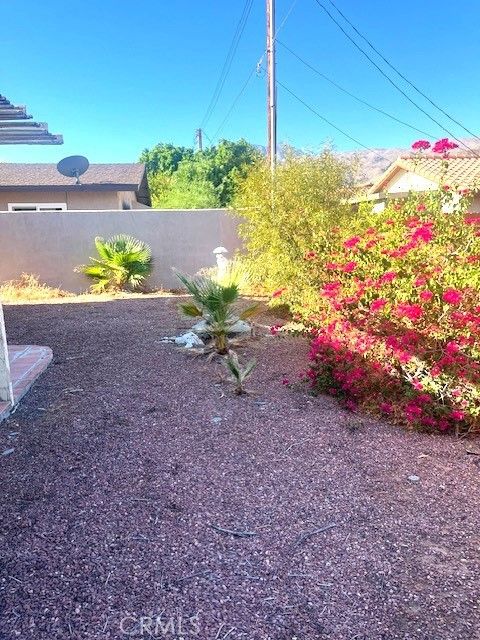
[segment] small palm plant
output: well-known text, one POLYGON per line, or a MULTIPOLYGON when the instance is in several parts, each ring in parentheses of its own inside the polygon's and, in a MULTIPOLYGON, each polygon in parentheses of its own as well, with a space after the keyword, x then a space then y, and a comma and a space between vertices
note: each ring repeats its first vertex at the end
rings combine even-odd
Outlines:
POLYGON ((76 269, 95 281, 90 287, 93 292, 100 293, 110 290, 111 291, 127 289, 135 290, 139 288, 152 271, 152 256, 150 247, 145 243, 131 236, 119 234, 106 241, 99 237, 95 237, 95 246, 100 258, 90 258, 91 262, 89 265, 82 265, 76 269))
POLYGON ((258 303, 245 309, 240 313, 236 313, 235 304, 240 296, 238 284, 234 283, 224 286, 205 276, 192 277, 181 273, 176 274, 193 298, 193 302, 180 305, 181 312, 190 317, 204 318, 206 325, 206 330, 213 338, 216 351, 220 354, 225 354, 229 352, 228 335, 230 330, 238 320, 245 320, 257 313, 258 303))
POLYGON ((231 379, 235 384, 235 393, 238 395, 242 395, 246 393, 244 385, 245 380, 250 376, 256 365, 256 361, 254 360, 249 361, 244 368, 240 363, 237 354, 231 350, 230 352, 223 362, 231 375, 231 379))

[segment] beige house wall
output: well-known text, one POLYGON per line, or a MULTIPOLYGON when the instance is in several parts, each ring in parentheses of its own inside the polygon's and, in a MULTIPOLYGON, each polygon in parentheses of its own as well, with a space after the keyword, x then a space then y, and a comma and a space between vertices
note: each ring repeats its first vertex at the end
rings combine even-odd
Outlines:
MULTIPOLYGON (((402 171, 395 174, 388 183, 384 185, 382 193, 394 198, 396 194, 401 194, 402 197, 410 192, 426 192, 439 189, 438 183, 408 171, 402 171)), ((476 193, 469 207, 468 211, 474 213, 480 213, 480 193, 476 193)), ((373 212, 380 212, 384 210, 386 201, 384 197, 373 204, 373 212)), ((445 206, 444 211, 448 213, 453 208, 450 206, 445 206)), ((459 198, 454 196, 454 202, 458 202, 459 198)))
POLYGON ((0 192, 0 211, 8 211, 8 203, 67 203, 67 209, 79 210, 94 209, 92 210, 122 209, 124 205, 133 209, 137 205, 135 192, 131 191, 80 191, 76 192, 70 191, 66 192, 56 191, 49 192, 37 191, 13 191, 11 192, 0 192))
POLYGON ((385 186, 384 191, 390 194, 399 193, 407 193, 410 191, 425 191, 438 189, 438 183, 411 172, 404 171, 395 175, 389 183, 385 186))
POLYGON ((95 255, 94 241, 95 235, 107 238, 120 233, 126 233, 146 242, 151 246, 154 259, 154 272, 148 283, 151 287, 178 288, 179 283, 171 268, 193 274, 202 268, 215 265, 213 249, 218 246, 227 247, 230 256, 242 246, 237 231, 239 220, 224 210, 204 210, 186 211, 139 209, 119 211, 18 212, 12 213, 0 213, 0 282, 17 278, 23 273, 38 275, 41 282, 73 292, 85 291, 90 283, 83 275, 74 272, 74 267, 89 262, 89 257, 95 255))

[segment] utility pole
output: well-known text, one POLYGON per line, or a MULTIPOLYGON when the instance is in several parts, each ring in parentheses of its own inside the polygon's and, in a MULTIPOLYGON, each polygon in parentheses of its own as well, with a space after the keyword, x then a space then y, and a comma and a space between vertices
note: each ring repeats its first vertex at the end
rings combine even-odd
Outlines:
POLYGON ((200 128, 196 130, 195 134, 196 136, 196 140, 198 145, 198 149, 200 152, 203 151, 203 133, 201 128, 200 128))
POLYGON ((275 58, 275 0, 266 0, 266 14, 267 36, 266 48, 267 52, 267 150, 268 156, 272 173, 276 165, 277 143, 276 101, 275 58))

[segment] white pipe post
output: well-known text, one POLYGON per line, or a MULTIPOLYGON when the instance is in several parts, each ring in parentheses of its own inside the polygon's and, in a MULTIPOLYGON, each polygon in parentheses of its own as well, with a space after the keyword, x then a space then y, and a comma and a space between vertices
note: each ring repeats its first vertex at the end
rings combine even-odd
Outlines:
POLYGON ((8 354, 6 334, 3 311, 3 308, 0 302, 0 401, 5 401, 11 403, 12 407, 14 404, 14 397, 10 371, 10 366, 8 354))

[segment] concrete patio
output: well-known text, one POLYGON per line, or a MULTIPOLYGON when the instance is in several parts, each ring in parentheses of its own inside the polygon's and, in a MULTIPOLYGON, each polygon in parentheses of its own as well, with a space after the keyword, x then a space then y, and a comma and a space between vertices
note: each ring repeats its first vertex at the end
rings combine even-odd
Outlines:
POLYGON ((13 392, 14 403, 6 401, 0 401, 0 421, 4 420, 27 392, 36 380, 47 367, 51 361, 53 356, 51 349, 47 347, 31 345, 8 345, 8 356, 10 367, 10 373, 13 392))

